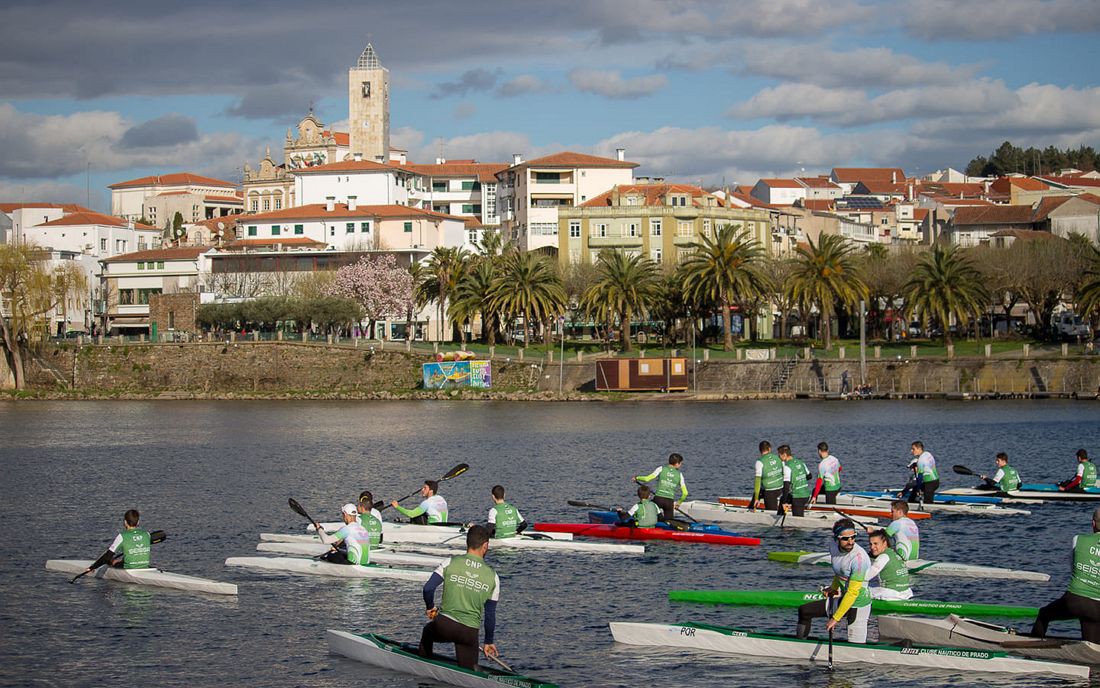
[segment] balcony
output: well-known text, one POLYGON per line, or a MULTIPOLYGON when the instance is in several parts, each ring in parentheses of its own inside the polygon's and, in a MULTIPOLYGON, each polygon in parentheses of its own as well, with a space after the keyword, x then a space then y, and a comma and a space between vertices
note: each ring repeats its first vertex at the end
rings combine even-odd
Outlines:
POLYGON ((597 236, 590 236, 588 240, 589 248, 623 247, 642 247, 643 243, 642 237, 638 236, 605 236, 601 237, 597 236))

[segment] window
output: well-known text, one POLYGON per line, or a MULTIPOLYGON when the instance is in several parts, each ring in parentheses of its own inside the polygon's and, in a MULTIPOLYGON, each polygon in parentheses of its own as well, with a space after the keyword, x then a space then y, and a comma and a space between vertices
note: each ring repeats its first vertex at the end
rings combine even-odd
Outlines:
POLYGON ((662 221, 659 219, 650 219, 651 236, 658 237, 662 236, 662 221))
POLYGON ((294 224, 294 234, 297 235, 303 235, 304 233, 304 225, 300 224, 296 224, 295 226, 294 224))
POLYGON ((354 233, 355 229, 355 223, 353 222, 348 222, 345 227, 346 231, 347 234, 351 234, 354 233))
POLYGON ((274 210, 278 210, 282 208, 282 200, 279 196, 274 199, 274 210))
POLYGON ((677 237, 691 237, 693 233, 692 230, 692 222, 690 221, 679 220, 677 223, 677 237))
POLYGON ((569 238, 580 238, 581 234, 581 221, 570 221, 569 226, 569 238))
POLYGON ((683 262, 691 256, 694 250, 690 248, 680 248, 677 254, 679 262, 683 262))
POLYGON ((551 183, 556 184, 561 182, 560 174, 555 172, 535 172, 535 183, 551 183))
POLYGON ((890 224, 888 218, 884 217, 881 220, 881 224, 884 225, 890 224))
POLYGON ((257 236, 257 226, 248 226, 247 229, 247 235, 251 237, 253 237, 257 236))
POLYGON ((627 226, 627 236, 631 237, 635 237, 639 236, 638 226, 638 222, 630 222, 627 226))
POLYGON ((607 237, 607 227, 606 223, 596 223, 592 228, 591 235, 595 237, 607 237))
POLYGON ((142 271, 145 267, 145 263, 142 261, 138 261, 137 264, 137 270, 142 271))
POLYGON ((263 210, 266 211, 270 210, 270 199, 268 198, 264 198, 263 201, 263 210))
POLYGON ((703 236, 710 237, 711 233, 711 219, 703 219, 703 236))
POLYGON ((371 228, 369 222, 361 222, 360 227, 361 233, 369 233, 371 228))
POLYGON ((281 232, 281 225, 271 225, 271 236, 280 236, 281 232))
POLYGON ((653 249, 651 252, 651 259, 655 262, 660 263, 662 260, 662 249, 653 249))
POLYGON ((642 198, 638 196, 627 196, 625 205, 632 206, 638 206, 642 205, 642 198))
POLYGON ((533 236, 556 236, 558 233, 558 227, 557 223, 551 222, 545 222, 543 223, 531 223, 529 234, 533 236))
POLYGON ((465 191, 480 190, 481 186, 479 181, 461 181, 461 189, 465 191))
POLYGON ((164 269, 165 265, 163 261, 157 261, 157 269, 164 269))
POLYGON ((335 226, 331 226, 330 229, 330 236, 335 236, 335 226))
POLYGON ((432 181, 432 191, 437 192, 447 192, 447 181, 432 181))
POLYGON ((259 210, 259 200, 257 199, 252 199, 250 203, 250 207, 251 211, 256 212, 259 210))
POLYGON ((408 221, 404 222, 404 232, 407 233, 411 233, 413 230, 413 224, 411 221, 408 221))
POLYGON ((462 212, 466 214, 480 214, 481 210, 481 204, 462 204, 462 212))

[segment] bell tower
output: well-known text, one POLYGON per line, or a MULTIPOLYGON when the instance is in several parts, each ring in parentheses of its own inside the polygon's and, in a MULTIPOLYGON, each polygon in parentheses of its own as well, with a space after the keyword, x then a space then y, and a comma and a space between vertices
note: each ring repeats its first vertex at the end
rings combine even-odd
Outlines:
POLYGON ((382 66, 372 46, 369 42, 354 65, 348 72, 349 90, 349 107, 350 155, 361 154, 364 160, 375 161, 380 157, 384 163, 389 163, 389 96, 388 70, 382 66))

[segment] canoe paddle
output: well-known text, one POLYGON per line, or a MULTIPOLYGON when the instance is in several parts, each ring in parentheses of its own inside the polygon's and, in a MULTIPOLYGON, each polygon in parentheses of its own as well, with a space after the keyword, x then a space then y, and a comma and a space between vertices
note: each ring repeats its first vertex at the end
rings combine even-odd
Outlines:
POLYGON ((856 519, 850 515, 842 511, 838 508, 834 507, 833 510, 841 516, 850 520, 857 525, 865 529, 872 527, 856 519))
MULTIPOLYGON (((321 537, 321 532, 322 530, 320 524, 312 518, 296 500, 292 498, 288 498, 288 503, 291 509, 311 523, 313 524, 319 538, 321 537)), ((338 549, 335 543, 324 543, 322 538, 322 543, 330 545, 331 549, 335 551, 338 549)))
POLYGON ((498 657, 493 655, 489 655, 484 652, 484 647, 480 647, 484 655, 490 659, 495 662, 507 671, 511 673, 516 673, 511 667, 498 657))
MULTIPOLYGON (((465 463, 461 463, 455 466, 436 482, 444 482, 459 476, 466 472, 470 467, 465 463)), ((390 504, 382 501, 378 501, 373 504, 373 508, 383 510, 390 507, 390 504)), ((419 491, 419 489, 395 501, 402 502, 416 495, 419 491)))
MULTIPOLYGON (((600 511, 607 511, 618 512, 623 510, 611 508, 606 506, 593 504, 576 500, 567 500, 567 504, 571 506, 583 508, 594 509, 600 511)), ((690 529, 690 525, 686 524, 681 521, 672 520, 674 521, 664 521, 674 529, 680 531, 685 531, 690 529)), ((676 510, 692 521, 697 523, 697 521, 682 511, 677 506, 676 510)))
MULTIPOLYGON (((158 530, 150 532, 150 544, 158 544, 164 541, 167 536, 164 530, 158 530)), ((74 584, 77 580, 86 575, 91 571, 94 571, 98 566, 94 562, 90 570, 86 570, 75 576, 70 580, 70 584, 74 584)))

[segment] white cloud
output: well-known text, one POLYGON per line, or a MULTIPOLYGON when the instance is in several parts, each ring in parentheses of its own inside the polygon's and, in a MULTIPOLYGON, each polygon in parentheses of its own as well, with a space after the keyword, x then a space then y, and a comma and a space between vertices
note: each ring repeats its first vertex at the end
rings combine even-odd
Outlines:
POLYGON ((542 82, 538 77, 528 74, 522 74, 508 80, 499 86, 497 90, 497 95, 504 97, 514 97, 530 93, 548 90, 547 85, 542 82))
POLYGON ((616 70, 606 70, 574 69, 569 74, 569 79, 577 90, 614 99, 634 99, 643 97, 651 94, 666 86, 668 82, 667 77, 661 74, 649 75, 626 79, 616 70))
POLYGON ((537 148, 533 146, 527 134, 509 131, 494 131, 454 137, 447 139, 439 138, 428 140, 424 133, 414 128, 405 127, 391 130, 391 146, 408 150, 409 160, 415 162, 434 161, 439 155, 442 146, 443 157, 450 159, 475 159, 481 162, 511 162, 513 152, 523 154, 526 159, 541 154, 546 148, 537 148))
POLYGON ((982 0, 909 0, 903 4, 903 27, 910 33, 925 40, 988 39, 1006 38, 1019 35, 1060 31, 1071 32, 1091 32, 1100 29, 1100 8, 1095 0, 1000 0, 993 2, 982 0))
MULTIPOLYGON (((76 203, 83 206, 88 200, 89 193, 85 185, 66 182, 49 180, 5 181, 0 180, 0 198, 5 202, 37 202, 60 203, 76 203)), ((93 188, 90 194, 91 209, 95 209, 103 207, 100 203, 105 195, 103 189, 93 188)))
POLYGON ((869 88, 887 86, 913 86, 931 84, 949 85, 973 78, 979 69, 977 65, 954 66, 941 62, 926 62, 909 55, 897 53, 887 47, 866 48, 843 52, 833 51, 821 46, 800 45, 768 49, 754 49, 746 51, 742 71, 749 74, 773 77, 784 80, 851 88, 869 88))
POLYGON ((772 118, 783 121, 805 117, 818 118, 832 118, 844 116, 866 101, 865 94, 860 90, 833 88, 824 88, 815 84, 782 84, 775 87, 762 89, 747 101, 730 109, 728 115, 749 119, 758 118, 772 118))

